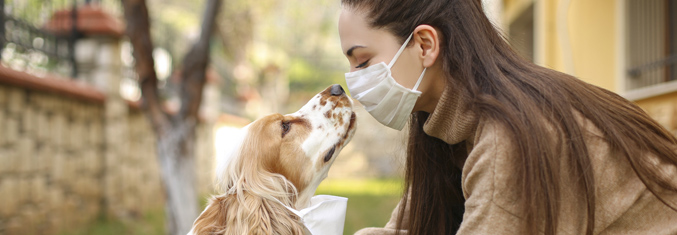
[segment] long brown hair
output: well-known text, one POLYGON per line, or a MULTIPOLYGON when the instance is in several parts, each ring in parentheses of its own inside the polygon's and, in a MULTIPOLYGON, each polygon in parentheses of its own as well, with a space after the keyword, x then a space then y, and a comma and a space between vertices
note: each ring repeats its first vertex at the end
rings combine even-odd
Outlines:
MULTIPOLYGON (((449 84, 455 86, 471 98, 467 108, 483 119, 499 123, 508 130, 508 136, 514 140, 516 153, 519 158, 515 171, 519 173, 517 185, 521 185, 522 215, 526 222, 527 234, 537 234, 543 231, 547 234, 555 234, 560 210, 560 192, 563 188, 559 181, 559 164, 564 157, 573 168, 573 174, 581 176, 577 184, 587 202, 587 223, 586 234, 593 234, 595 213, 595 186, 590 157, 579 125, 572 110, 578 111, 600 129, 613 150, 625 156, 636 173, 649 190, 667 205, 676 210, 677 205, 666 202, 657 192, 664 190, 677 193, 677 186, 671 184, 647 159, 647 153, 654 154, 661 161, 677 166, 676 139, 637 106, 610 91, 588 84, 569 75, 538 66, 517 55, 503 37, 493 26, 484 14, 480 0, 341 0, 344 7, 365 12, 371 27, 387 29, 403 42, 416 26, 426 24, 435 27, 440 33, 442 66, 449 84), (553 125, 557 138, 542 138, 551 135, 546 125, 553 125)), ((404 201, 410 200, 408 234, 454 234, 462 222, 464 199, 461 188, 461 168, 454 162, 467 157, 465 143, 450 145, 423 132, 423 125, 430 114, 423 112, 415 112, 410 122, 405 183, 404 201)), ((402 205, 398 222, 399 228, 406 209, 402 205)))

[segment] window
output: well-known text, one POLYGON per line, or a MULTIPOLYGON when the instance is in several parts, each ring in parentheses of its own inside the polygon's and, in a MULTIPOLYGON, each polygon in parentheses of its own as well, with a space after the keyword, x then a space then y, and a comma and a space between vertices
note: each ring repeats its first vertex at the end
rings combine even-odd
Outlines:
POLYGON ((626 47, 627 51, 626 64, 626 89, 630 90, 659 85, 671 81, 677 80, 677 1, 671 0, 627 0, 626 5, 626 47))

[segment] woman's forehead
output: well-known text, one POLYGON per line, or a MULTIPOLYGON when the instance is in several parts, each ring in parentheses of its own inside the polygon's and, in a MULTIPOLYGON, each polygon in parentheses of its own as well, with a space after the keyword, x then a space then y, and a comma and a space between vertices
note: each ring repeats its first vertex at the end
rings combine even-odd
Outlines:
POLYGON ((384 44, 388 45, 393 43, 395 39, 389 32, 383 29, 376 29, 369 27, 366 19, 366 15, 360 11, 356 11, 349 8, 344 7, 341 12, 338 25, 339 35, 341 42, 341 46, 344 53, 353 46, 363 46, 371 48, 380 47, 384 44))

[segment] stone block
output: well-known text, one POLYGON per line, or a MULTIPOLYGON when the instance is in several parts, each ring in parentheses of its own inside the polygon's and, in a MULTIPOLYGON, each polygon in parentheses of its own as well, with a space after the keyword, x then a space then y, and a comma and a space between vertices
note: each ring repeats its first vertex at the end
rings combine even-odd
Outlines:
POLYGON ((40 108, 41 110, 46 111, 50 111, 52 110, 50 106, 51 105, 50 100, 51 96, 49 94, 41 93, 36 93, 35 95, 34 93, 35 99, 33 99, 33 104, 40 108))
POLYGON ((97 58, 98 67, 108 68, 113 67, 119 66, 120 62, 120 55, 118 42, 113 42, 109 41, 107 42, 101 42, 100 46, 100 50, 97 58))
POLYGON ((88 119, 83 119, 81 124, 82 128, 79 139, 79 143, 83 149, 91 148, 91 146, 93 143, 90 137, 90 134, 92 126, 92 121, 88 119))
POLYGON ((14 115, 18 115, 21 111, 22 109, 25 105, 25 92, 23 89, 17 88, 10 88, 7 93, 7 108, 8 112, 14 115))
POLYGON ((95 201, 97 198, 99 194, 100 190, 98 186, 99 182, 97 178, 90 177, 83 179, 82 185, 82 189, 84 193, 84 196, 89 200, 95 201))
POLYGON ((41 172, 47 172, 52 165, 53 158, 54 152, 53 148, 51 146, 43 144, 40 148, 36 149, 35 157, 36 156, 35 160, 36 162, 36 171, 41 172))
POLYGON ((0 200, 0 216, 6 218, 11 215, 15 214, 18 208, 18 198, 17 191, 18 183, 16 177, 4 177, 0 179, 0 197, 3 200, 0 200))
POLYGON ((35 132, 36 122, 36 117, 35 113, 36 111, 32 106, 28 105, 23 107, 20 118, 21 127, 21 131, 24 136, 28 136, 32 139, 35 135, 34 130, 35 132))
POLYGON ((63 191, 60 187, 56 186, 51 186, 47 188, 47 198, 45 199, 48 205, 48 207, 47 205, 48 210, 55 212, 56 214, 60 213, 63 210, 62 205, 63 207, 63 202, 65 195, 63 191))
POLYGON ((91 196, 96 199, 101 198, 103 194, 103 189, 101 185, 102 178, 90 178, 90 184, 91 190, 89 191, 91 196))
POLYGON ((29 103, 29 105, 31 105, 39 109, 44 109, 43 104, 45 98, 43 94, 44 93, 38 92, 33 92, 35 93, 31 93, 29 103))
POLYGON ((17 149, 19 165, 19 171, 24 172, 29 172, 33 171, 37 167, 33 167, 36 165, 35 158, 35 142, 32 138, 22 137, 17 144, 17 149))
POLYGON ((30 203, 31 201, 31 179, 27 178, 18 178, 17 181, 19 185, 18 186, 17 195, 19 203, 30 203))
POLYGON ((5 107, 7 103, 7 92, 8 88, 4 86, 0 85, 0 107, 5 107))
POLYGON ((44 200, 47 196, 47 189, 46 191, 47 186, 45 177, 40 176, 38 177, 34 177, 31 182, 31 186, 32 201, 35 202, 40 202, 44 200))
POLYGON ((96 55, 99 50, 99 43, 94 39, 81 39, 83 40, 78 40, 75 46, 76 50, 75 58, 78 66, 93 67, 95 62, 96 55))
POLYGON ((55 114, 63 114, 67 111, 64 110, 65 105, 64 107, 63 102, 63 98, 56 96, 51 96, 51 99, 49 99, 51 103, 50 106, 55 114))
POLYGON ((57 151, 52 157, 53 161, 52 160, 51 173, 52 179, 55 183, 62 184, 65 180, 65 169, 66 161, 65 156, 61 153, 57 151))
POLYGON ((77 150, 75 142, 77 142, 77 134, 79 126, 76 120, 72 120, 68 122, 67 123, 67 127, 64 133, 64 145, 67 149, 76 151, 77 150))
POLYGON ((89 141, 85 140, 87 137, 86 133, 86 129, 87 127, 82 119, 79 119, 78 122, 73 124, 73 133, 71 134, 71 138, 72 144, 74 148, 81 151, 81 150, 85 148, 89 141))
POLYGON ((45 142, 49 141, 50 129, 51 129, 49 125, 49 119, 47 115, 44 111, 39 111, 41 112, 36 112, 36 126, 35 135, 36 139, 40 142, 45 142))
POLYGON ((72 189, 75 183, 74 179, 78 176, 75 173, 75 167, 74 169, 75 164, 74 159, 72 155, 69 154, 62 159, 64 159, 63 166, 62 184, 63 186, 69 188, 67 189, 72 189))
POLYGON ((50 131, 50 142, 52 142, 53 146, 57 147, 58 148, 63 146, 64 144, 64 139, 65 133, 67 130, 67 121, 65 116, 61 113, 56 113, 52 116, 51 120, 50 131))
POLYGON ((103 156, 99 150, 94 148, 89 148, 84 154, 84 156, 87 160, 87 172, 93 175, 100 175, 102 170, 102 164, 103 160, 102 156, 103 156))
POLYGON ((106 117, 109 118, 125 118, 127 115, 128 108, 126 103, 124 101, 120 100, 115 100, 117 101, 112 101, 107 103, 106 106, 106 117))
POLYGON ((0 164, 0 173, 10 174, 16 172, 20 165, 19 158, 16 153, 17 152, 15 149, 11 148, 8 148, 4 149, 0 149, 0 162, 3 164, 0 164))
MULTIPOLYGON (((4 145, 6 141, 4 140, 6 139, 5 132, 6 127, 5 124, 6 115, 5 114, 5 110, 1 108, 0 109, 0 133, 2 133, 4 134, 0 134, 0 146, 2 146, 4 145)), ((2 107, 1 105, 0 107, 2 107)))
POLYGON ((0 175, 2 175, 8 173, 10 167, 7 163, 6 165, 6 161, 10 160, 10 158, 8 155, 9 150, 2 148, 0 148, 0 162, 2 162, 2 164, 0 164, 0 175))
POLYGON ((98 146, 102 144, 103 135, 102 128, 102 123, 100 119, 98 120, 94 120, 91 124, 90 128, 88 131, 90 142, 90 144, 98 146))
POLYGON ((45 111, 52 112, 59 112, 60 110, 56 108, 57 101, 55 96, 54 95, 46 94, 43 96, 43 100, 41 102, 41 106, 45 111))
POLYGON ((5 121, 4 123, 0 123, 0 125, 4 125, 4 140, 5 144, 14 144, 19 138, 19 122, 17 118, 9 116, 10 117, 5 117, 5 121))

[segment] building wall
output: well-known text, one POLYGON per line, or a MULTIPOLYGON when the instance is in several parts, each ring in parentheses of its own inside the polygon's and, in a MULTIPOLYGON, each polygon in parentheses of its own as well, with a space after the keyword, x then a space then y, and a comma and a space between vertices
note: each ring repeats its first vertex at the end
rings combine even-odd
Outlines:
POLYGON ((504 0, 504 28, 516 19, 529 4, 534 4, 534 13, 535 17, 534 28, 534 62, 543 66, 574 75, 587 82, 618 93, 616 80, 617 62, 616 58, 619 54, 616 49, 619 42, 617 32, 617 0, 597 0, 593 1, 581 0, 549 0, 545 1, 523 0, 504 0))
POLYGON ((617 0, 599 0, 591 1, 571 0, 568 15, 568 28, 571 48, 573 67, 573 74, 587 82, 618 93, 616 82, 616 58, 618 54, 616 51, 618 40, 617 41, 616 12, 616 8, 617 0))
POLYGON ((625 0, 549 0, 545 1, 537 0, 503 0, 505 25, 509 25, 528 4, 534 4, 535 24, 535 45, 536 63, 556 70, 572 74, 585 81, 625 96, 643 109, 652 117, 671 132, 677 134, 677 93, 674 84, 663 84, 650 89, 640 89, 641 91, 625 91, 623 82, 625 67, 625 22, 618 22, 624 20, 625 0), (561 16, 566 13, 566 17, 561 16))
POLYGON ((677 93, 673 92, 669 93, 644 99, 636 101, 634 102, 644 110, 659 123, 673 134, 677 135, 677 93))

